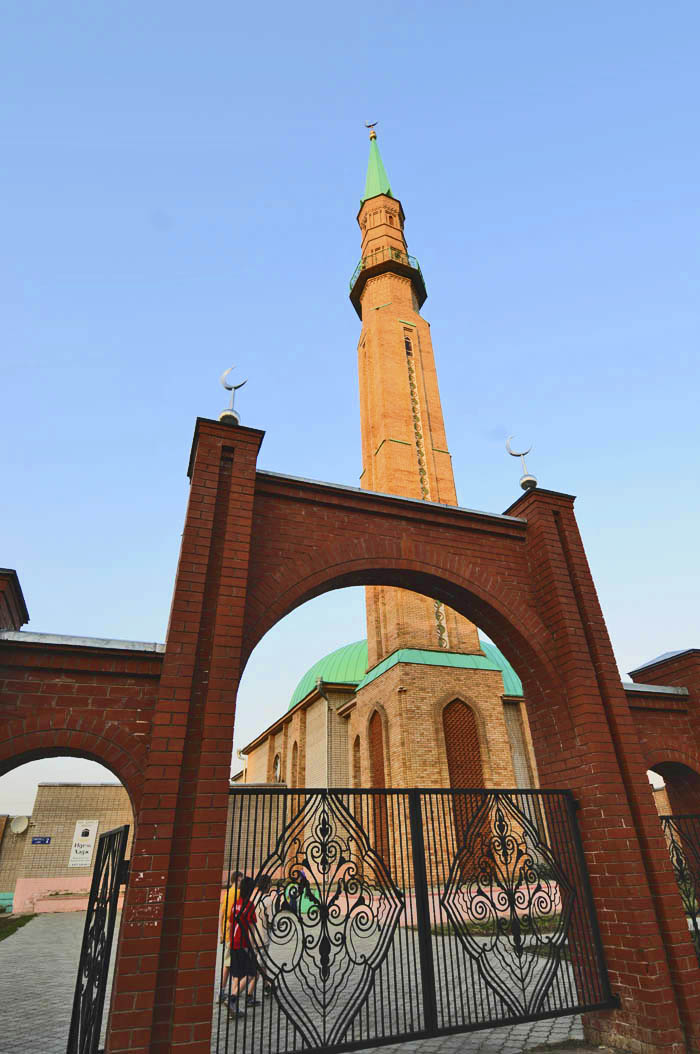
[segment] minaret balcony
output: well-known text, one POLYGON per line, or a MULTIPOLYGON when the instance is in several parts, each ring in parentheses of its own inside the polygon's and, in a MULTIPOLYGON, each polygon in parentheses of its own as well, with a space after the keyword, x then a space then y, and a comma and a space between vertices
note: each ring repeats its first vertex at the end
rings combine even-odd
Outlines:
POLYGON ((409 278, 412 282, 420 308, 427 298, 427 292, 418 260, 405 252, 392 246, 388 246, 377 249, 361 258, 350 280, 350 298, 359 317, 362 318, 361 303, 361 295, 367 280, 385 272, 395 273, 409 278))

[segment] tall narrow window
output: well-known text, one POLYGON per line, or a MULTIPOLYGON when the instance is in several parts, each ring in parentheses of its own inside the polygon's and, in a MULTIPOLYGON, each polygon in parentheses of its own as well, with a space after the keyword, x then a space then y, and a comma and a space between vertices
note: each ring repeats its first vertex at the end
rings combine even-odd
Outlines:
POLYGON ((412 343, 409 335, 405 332, 404 337, 405 350, 407 355, 412 355, 412 343))
MULTIPOLYGON (((452 700, 443 711, 443 724, 450 784, 452 788, 481 788, 484 784, 483 770, 476 718, 472 709, 460 700, 452 700)), ((458 844, 463 842, 473 809, 473 799, 466 795, 454 795, 453 802, 455 832, 458 844)))
POLYGON ((443 725, 445 737, 448 767, 451 787, 483 787, 484 782, 483 770, 476 718, 472 709, 460 700, 452 700, 443 711, 443 725))
POLYGON ((298 745, 296 740, 293 745, 292 754, 291 786, 296 788, 299 784, 298 761, 298 745))
MULTIPOLYGON (((380 714, 375 710, 370 720, 368 729, 371 782, 373 788, 382 788, 386 786, 385 775, 383 729, 380 714)), ((373 814, 375 847, 380 856, 388 860, 389 837, 388 824, 388 813, 386 796, 382 794, 372 795, 372 810, 373 814)))
POLYGON ((353 776, 353 786, 358 789, 361 785, 361 773, 360 750, 360 738, 358 734, 355 738, 353 745, 353 756, 352 760, 353 776))

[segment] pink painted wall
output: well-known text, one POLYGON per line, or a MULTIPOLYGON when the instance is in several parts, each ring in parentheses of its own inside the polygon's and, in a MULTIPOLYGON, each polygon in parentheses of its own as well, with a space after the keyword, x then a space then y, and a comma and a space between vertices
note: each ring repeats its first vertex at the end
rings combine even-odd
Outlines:
POLYGON ((67 877, 54 877, 18 878, 15 887, 13 913, 28 913, 82 911, 86 910, 89 890, 92 874, 89 868, 88 873, 67 877))

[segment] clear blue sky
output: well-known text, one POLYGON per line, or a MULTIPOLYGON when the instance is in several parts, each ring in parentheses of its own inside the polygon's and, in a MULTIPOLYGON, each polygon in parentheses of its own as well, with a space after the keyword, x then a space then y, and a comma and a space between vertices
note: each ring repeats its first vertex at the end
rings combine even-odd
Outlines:
MULTIPOLYGON (((700 185, 698 132, 700 8, 696 2, 502 2, 248 5, 213 2, 25 3, 3 12, 1 128, 4 151, 0 267, 3 435, 3 504, 0 565, 18 568, 31 616, 29 630, 163 640, 187 492, 185 472, 195 416, 215 416, 225 403, 217 376, 232 362, 250 379, 239 400, 244 423, 267 430, 259 465, 268 469, 354 485, 361 471, 355 347, 360 324, 347 299, 347 282, 360 253, 356 216, 367 158, 366 120, 379 120, 380 145, 394 191, 404 204, 408 242, 424 271, 447 429, 462 505, 500 512, 517 496, 518 465, 502 449, 506 434, 536 446, 528 464, 543 486, 578 494, 577 513, 618 659, 624 671, 662 651, 700 644, 698 621, 698 224, 700 185)), ((361 593, 335 594, 297 612, 268 636, 250 662, 240 694, 238 746, 280 712, 304 668, 330 648, 364 635, 361 593)))

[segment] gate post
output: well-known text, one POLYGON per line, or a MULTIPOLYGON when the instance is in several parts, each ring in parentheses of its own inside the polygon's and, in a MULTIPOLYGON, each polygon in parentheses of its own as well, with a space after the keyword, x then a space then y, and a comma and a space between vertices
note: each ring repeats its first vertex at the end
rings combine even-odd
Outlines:
POLYGON ((436 1035, 438 1026, 437 1007, 429 899, 427 885, 427 877, 421 799, 421 792, 412 788, 408 793, 408 798, 414 885, 416 905, 416 919, 418 927, 418 939, 425 1029, 428 1035, 436 1035))
POLYGON ((525 670, 525 692, 541 783, 545 786, 573 789, 580 802, 580 827, 613 993, 621 998, 621 1010, 587 1015, 585 1022, 590 1039, 642 1054, 675 1054, 700 1050, 700 976, 647 777, 642 751, 620 677, 573 511, 574 497, 539 489, 523 496, 505 511, 528 519, 526 541, 536 604, 557 645, 556 659, 567 697, 558 705, 537 698, 536 689, 530 694, 525 670))
POLYGON ((257 456, 263 432, 198 418, 189 469, 190 491, 144 785, 122 925, 122 935, 115 975, 107 1051, 116 1052, 209 1054, 216 955, 219 900, 223 867, 236 692, 239 676, 257 456))

